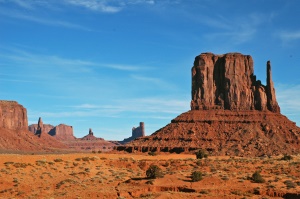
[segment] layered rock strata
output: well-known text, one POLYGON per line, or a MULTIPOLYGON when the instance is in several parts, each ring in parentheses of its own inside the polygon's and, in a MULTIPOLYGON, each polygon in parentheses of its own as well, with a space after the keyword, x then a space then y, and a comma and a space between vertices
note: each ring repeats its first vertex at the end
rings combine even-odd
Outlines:
POLYGON ((203 53, 196 57, 192 69, 192 93, 191 110, 198 110, 222 109, 229 110, 268 110, 274 112, 279 113, 280 109, 276 100, 274 85, 272 80, 271 67, 270 61, 267 62, 267 86, 262 85, 260 80, 256 80, 256 76, 254 75, 253 62, 252 57, 248 55, 243 55, 239 53, 230 53, 223 55, 215 55, 211 53, 203 53))
POLYGON ((26 151, 50 151, 61 150, 67 147, 61 143, 56 141, 55 139, 48 135, 42 136, 36 136, 28 131, 28 127, 27 110, 21 105, 14 101, 8 101, 0 100, 0 152, 5 151, 5 152, 26 151))
POLYGON ((230 53, 223 55, 216 55, 209 53, 203 53, 195 58, 194 66, 192 68, 192 91, 191 110, 180 115, 171 121, 171 123, 155 132, 150 136, 139 138, 124 146, 115 147, 118 150, 125 150, 130 152, 139 151, 145 152, 150 151, 177 152, 191 152, 200 149, 205 149, 213 155, 259 156, 264 155, 295 154, 300 152, 300 128, 294 123, 280 113, 280 108, 276 99, 274 84, 272 80, 271 67, 269 60, 267 63, 267 86, 262 85, 261 81, 257 80, 254 74, 253 63, 251 56, 238 53, 230 53))
POLYGON ((133 127, 132 130, 132 136, 123 140, 124 141, 120 141, 120 143, 124 144, 129 142, 135 139, 140 137, 144 137, 145 135, 145 126, 144 122, 140 122, 140 123, 139 127, 133 127))
POLYGON ((3 128, 10 130, 27 130, 28 122, 27 115, 27 111, 23 106, 19 104, 15 101, 10 101, 0 100, 0 127, 3 128))

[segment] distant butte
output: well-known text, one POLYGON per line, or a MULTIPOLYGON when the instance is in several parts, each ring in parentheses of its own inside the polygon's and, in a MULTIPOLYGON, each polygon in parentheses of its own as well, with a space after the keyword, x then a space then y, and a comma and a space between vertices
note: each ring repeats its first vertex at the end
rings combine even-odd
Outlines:
POLYGON ((67 146, 69 147, 67 148, 77 151, 108 151, 112 150, 114 146, 119 143, 115 143, 108 141, 106 141, 102 138, 95 137, 93 132, 91 128, 89 129, 89 133, 85 136, 81 138, 76 138, 73 133, 73 127, 65 124, 60 124, 56 126, 55 126, 48 124, 43 124, 42 121, 41 116, 38 121, 38 124, 32 124, 28 126, 29 132, 30 130, 33 134, 38 135, 45 134, 49 136, 50 135, 58 141, 62 143, 67 146))
MULTIPOLYGON (((29 151, 33 152, 38 151, 40 152, 45 151, 54 151, 66 149, 67 147, 50 136, 42 133, 42 129, 37 127, 38 134, 36 136, 28 131, 28 127, 27 110, 23 106, 19 104, 15 101, 0 100, 0 152, 7 151, 7 152, 16 151, 29 151)), ((42 121, 38 122, 41 126, 42 121)))
POLYGON ((210 53, 203 53, 196 57, 192 69, 191 110, 180 115, 171 121, 172 122, 149 136, 138 138, 124 146, 119 146, 115 148, 118 150, 124 150, 130 152, 138 151, 145 152, 149 151, 168 152, 192 152, 199 149, 205 149, 213 155, 259 156, 264 155, 295 154, 300 152, 300 128, 294 123, 280 113, 280 108, 277 102, 274 85, 272 79, 271 64, 268 60, 266 68, 267 78, 266 85, 263 85, 260 80, 256 80, 254 73, 253 60, 250 55, 244 55, 240 53, 230 53, 222 55, 217 55, 210 53))

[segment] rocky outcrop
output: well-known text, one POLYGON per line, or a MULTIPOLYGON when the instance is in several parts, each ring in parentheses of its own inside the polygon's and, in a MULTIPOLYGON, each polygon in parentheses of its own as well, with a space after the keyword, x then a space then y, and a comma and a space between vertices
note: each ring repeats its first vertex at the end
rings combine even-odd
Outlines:
POLYGON ((52 136, 58 140, 63 141, 74 140, 76 139, 73 134, 73 128, 74 127, 63 124, 59 124, 59 125, 54 127, 54 128, 50 130, 48 134, 52 136))
POLYGON ((129 142, 135 139, 140 137, 144 137, 145 135, 145 127, 144 122, 140 122, 140 126, 138 127, 133 127, 132 130, 132 136, 128 138, 127 138, 120 142, 120 143, 124 144, 129 142))
POLYGON ((256 76, 254 74, 253 61, 251 56, 238 53, 230 53, 223 55, 215 55, 211 53, 203 53, 195 58, 194 65, 192 68, 192 93, 191 110, 209 110, 214 109, 237 110, 260 110, 262 111, 267 110, 279 113, 280 109, 276 100, 274 85, 272 79, 270 60, 267 64, 267 86, 262 85, 260 80, 256 80, 256 76))
MULTIPOLYGON (((45 136, 41 136, 41 132, 38 137, 28 131, 28 127, 27 110, 21 105, 14 101, 8 101, 0 100, 0 151, 7 151, 11 152, 20 151, 32 151, 30 152, 39 151, 53 151, 60 150, 66 148, 66 146, 59 142, 58 142, 50 136, 46 134, 45 136)), ((39 130, 43 130, 40 127, 39 130)))
POLYGON ((81 140, 105 140, 103 138, 99 138, 95 137, 93 132, 91 128, 89 130, 89 134, 83 137, 84 138, 78 138, 81 140))
POLYGON ((48 124, 43 124, 42 118, 40 117, 38 121, 38 124, 32 124, 29 126, 28 127, 29 131, 30 131, 36 135, 39 135, 39 137, 42 133, 51 135, 52 136, 58 140, 62 141, 75 140, 76 138, 73 134, 73 128, 74 127, 63 124, 57 125, 59 126, 55 126, 48 124))
MULTIPOLYGON (((43 124, 42 127, 44 133, 48 134, 55 126, 48 124, 43 124)), ((38 124, 32 124, 28 126, 28 130, 34 134, 36 134, 38 128, 38 124)))
POLYGON ((27 130, 28 122, 27 115, 27 111, 23 106, 19 104, 15 101, 10 101, 0 100, 0 127, 3 128, 11 130, 27 130))
POLYGON ((280 114, 280 109, 276 99, 274 84, 272 79, 270 62, 267 62, 267 86, 262 85, 260 81, 256 79, 253 73, 253 61, 251 56, 238 53, 231 53, 223 55, 216 55, 209 53, 205 53, 196 57, 192 71, 192 93, 191 110, 180 115, 171 121, 171 123, 155 132, 150 136, 138 138, 124 146, 115 147, 118 150, 125 150, 129 152, 140 151, 144 152, 151 151, 174 152, 193 152, 199 149, 206 149, 212 155, 258 156, 265 155, 296 154, 300 152, 300 128, 286 117, 280 114))
POLYGON ((42 135, 51 137, 51 139, 53 139, 57 140, 62 143, 70 149, 77 151, 109 151, 113 150, 113 147, 120 143, 115 143, 107 141, 106 141, 102 138, 95 137, 93 132, 91 128, 89 130, 89 134, 81 138, 76 138, 73 133, 73 127, 68 125, 63 124, 57 125, 59 126, 54 126, 47 124, 43 124, 41 118, 39 118, 39 120, 38 124, 33 124, 29 126, 29 130, 34 134, 38 135, 42 135))

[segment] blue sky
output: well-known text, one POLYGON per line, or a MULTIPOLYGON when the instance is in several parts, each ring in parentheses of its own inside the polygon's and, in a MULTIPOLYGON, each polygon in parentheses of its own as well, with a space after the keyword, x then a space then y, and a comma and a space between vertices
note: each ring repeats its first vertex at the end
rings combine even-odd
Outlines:
POLYGON ((37 123, 38 117, 42 117, 44 122, 54 125, 64 123, 73 126, 76 138, 87 134, 89 127, 93 129, 95 135, 110 140, 120 140, 131 136, 131 128, 138 125, 140 121, 145 122, 146 134, 150 134, 169 123, 174 118, 181 113, 189 110, 191 86, 191 76, 190 72, 195 56, 203 52, 222 54, 229 52, 238 52, 251 55, 254 60, 254 69, 258 79, 265 83, 266 60, 271 60, 273 77, 281 112, 300 125, 300 65, 300 13, 300 0, 256 0, 250 1, 222 0, 49 0, 0 0, 0 99, 15 100, 27 108, 29 124, 37 123))

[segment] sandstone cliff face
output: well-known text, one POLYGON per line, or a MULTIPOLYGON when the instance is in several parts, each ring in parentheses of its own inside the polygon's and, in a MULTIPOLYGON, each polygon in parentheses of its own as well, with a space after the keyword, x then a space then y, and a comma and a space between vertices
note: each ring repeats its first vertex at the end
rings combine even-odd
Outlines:
POLYGON ((171 123, 158 130, 150 136, 141 137, 129 143, 125 146, 118 146, 116 150, 125 150, 131 152, 136 150, 144 152, 151 151, 176 152, 193 152, 199 149, 206 149, 212 155, 258 156, 265 155, 296 154, 300 152, 300 128, 286 117, 280 114, 280 108, 276 100, 274 85, 272 79, 270 62, 267 63, 267 86, 262 85, 260 81, 253 75, 253 61, 251 56, 245 55, 238 53, 231 53, 223 55, 216 55, 209 53, 205 53, 196 57, 192 71, 192 92, 191 110, 180 115, 171 121, 171 123))
POLYGON ((3 128, 10 130, 27 130, 28 123, 27 116, 27 110, 21 105, 14 101, 8 101, 0 100, 0 127, 3 128))
POLYGON ((132 136, 123 140, 124 141, 120 141, 120 143, 124 144, 129 142, 135 139, 140 137, 144 137, 145 135, 145 127, 144 122, 140 122, 140 126, 138 127, 133 127, 132 130, 132 136))
POLYGON ((74 140, 76 139, 73 134, 73 128, 74 127, 63 124, 61 124, 57 126, 50 130, 49 135, 50 135, 54 137, 59 140, 63 141, 74 140))
POLYGON ((28 127, 27 110, 21 105, 14 101, 8 101, 0 100, 0 150, 3 151, 49 151, 66 148, 66 146, 52 138, 52 137, 48 135, 42 136, 39 133, 39 137, 34 135, 28 131, 28 127))
POLYGON ((267 86, 262 85, 260 80, 256 80, 254 73, 252 56, 247 55, 243 55, 239 53, 230 53, 223 55, 215 55, 211 53, 203 53, 195 58, 194 65, 192 68, 192 93, 191 110, 198 110, 220 109, 231 110, 268 110, 274 112, 280 112, 280 109, 276 100, 274 85, 272 79, 270 62, 268 62, 267 69, 267 86))
MULTIPOLYGON (((43 127, 42 128, 44 133, 49 133, 51 130, 52 128, 53 130, 54 126, 49 124, 43 124, 43 127)), ((32 124, 28 126, 28 130, 33 133, 36 134, 36 132, 38 128, 38 124, 32 124)))

